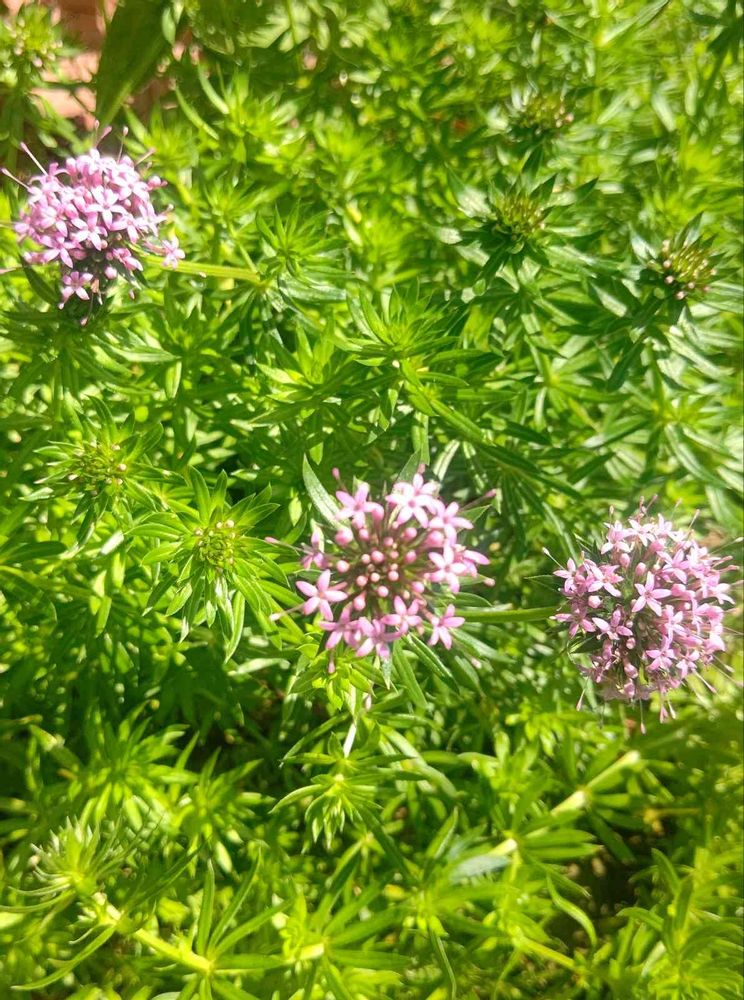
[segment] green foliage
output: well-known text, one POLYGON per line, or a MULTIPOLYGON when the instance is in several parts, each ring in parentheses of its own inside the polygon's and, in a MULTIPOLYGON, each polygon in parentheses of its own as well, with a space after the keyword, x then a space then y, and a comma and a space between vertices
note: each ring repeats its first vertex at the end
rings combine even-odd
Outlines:
MULTIPOLYGON (((0 304, 0 996, 19 989, 40 1000, 481 1000, 533 998, 726 1000, 741 996, 741 713, 737 635, 712 686, 675 692, 676 720, 663 724, 615 705, 576 708, 583 682, 551 617, 557 602, 551 559, 578 553, 612 506, 626 516, 644 495, 681 523, 693 517, 705 543, 737 556, 741 495, 741 148, 740 6, 736 0, 520 3, 467 0, 166 0, 118 4, 97 76, 98 107, 136 159, 150 148, 187 259, 172 273, 150 258, 132 301, 119 289, 85 326, 58 306, 55 268, 20 268, 13 231, 0 229, 4 274, 0 304), (299 547, 317 524, 335 519, 331 469, 382 487, 423 462, 456 501, 496 493, 473 510, 473 545, 490 556, 493 586, 471 585, 458 599, 465 622, 450 652, 408 635, 385 668, 340 651, 331 666, 320 627, 293 611, 299 547), (151 112, 138 118, 126 101, 153 72, 169 81, 151 112)), ((23 138, 47 160, 89 147, 40 98, 41 70, 54 75, 60 35, 41 6, 29 5, 0 26, 0 140, 4 162, 23 175, 36 171, 19 150, 23 138)), ((25 192, 8 179, 0 193, 4 220, 15 217, 25 192)))
POLYGON ((42 5, 29 4, 21 6, 16 15, 0 19, 0 158, 7 169, 14 169, 18 165, 19 143, 25 139, 37 149, 46 147, 54 149, 61 139, 70 140, 72 131, 66 123, 50 113, 51 109, 38 93, 44 85, 64 86, 65 81, 57 70, 57 57, 71 54, 72 50, 65 47, 59 28, 54 24, 51 12, 42 5))

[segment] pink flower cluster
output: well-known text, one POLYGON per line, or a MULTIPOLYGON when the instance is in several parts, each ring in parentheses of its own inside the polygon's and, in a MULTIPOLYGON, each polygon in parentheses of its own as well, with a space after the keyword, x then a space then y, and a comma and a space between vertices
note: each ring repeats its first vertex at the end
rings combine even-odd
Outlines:
POLYGON ((162 255, 167 266, 175 266, 184 255, 176 240, 158 240, 158 229, 166 216, 156 212, 150 197, 152 191, 166 183, 157 177, 143 179, 129 156, 117 158, 103 155, 95 148, 85 154, 67 159, 64 164, 54 163, 28 182, 28 204, 14 227, 18 238, 31 240, 42 248, 25 253, 25 260, 31 264, 59 263, 62 283, 60 309, 72 296, 88 302, 94 297, 100 302, 109 284, 120 275, 131 275, 143 269, 136 253, 141 249, 162 255))
POLYGON ((726 559, 717 558, 692 538, 689 531, 678 530, 662 517, 650 520, 642 503, 637 514, 627 524, 617 521, 607 525, 607 535, 596 560, 583 556, 578 564, 572 560, 554 574, 564 579, 563 593, 568 600, 569 611, 555 615, 557 621, 569 624, 570 637, 582 636, 581 651, 588 653, 591 666, 582 669, 598 686, 604 697, 631 701, 647 699, 656 691, 662 696, 661 716, 666 716, 664 697, 689 677, 710 666, 725 647, 723 635, 724 603, 733 603, 727 584, 720 581, 726 559))
POLYGON ((301 581, 296 585, 305 598, 301 611, 308 615, 321 614, 321 628, 328 632, 327 647, 332 648, 342 641, 360 656, 373 653, 386 660, 390 655, 390 645, 410 632, 428 635, 429 646, 440 643, 448 650, 452 644, 452 632, 465 622, 449 601, 442 610, 439 594, 458 594, 462 577, 478 577, 478 566, 487 564, 489 559, 459 542, 460 532, 473 527, 456 502, 446 504, 439 498, 436 484, 425 481, 419 471, 410 482, 397 482, 381 503, 371 498, 369 485, 361 484, 353 493, 341 488, 335 493, 341 505, 336 517, 341 523, 328 546, 320 529, 312 533, 312 546, 306 547, 303 567, 321 570, 314 583, 301 581))

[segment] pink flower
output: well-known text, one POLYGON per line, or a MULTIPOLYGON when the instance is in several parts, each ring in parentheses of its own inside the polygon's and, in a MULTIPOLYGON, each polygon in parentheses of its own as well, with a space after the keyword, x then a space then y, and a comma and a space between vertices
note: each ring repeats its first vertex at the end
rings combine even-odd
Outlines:
POLYGON ((464 623, 465 619, 455 614, 455 608, 453 604, 449 604, 442 615, 438 616, 433 614, 429 614, 429 620, 433 629, 428 644, 433 646, 440 641, 447 649, 451 649, 452 643, 451 630, 458 628, 464 623))
POLYGON ((555 615, 555 620, 561 622, 570 623, 569 633, 572 638, 581 630, 585 633, 590 634, 597 631, 596 619, 589 619, 586 607, 575 605, 572 609, 570 613, 560 613, 555 615))
POLYGON ((362 637, 356 648, 357 655, 361 657, 373 652, 385 661, 390 655, 390 644, 395 638, 395 634, 386 634, 383 621, 377 619, 370 621, 364 617, 360 622, 360 630, 362 637))
POLYGON ((458 593, 460 588, 459 577, 467 570, 465 564, 459 561, 455 549, 446 542, 440 551, 429 551, 429 559, 436 569, 431 578, 437 582, 444 582, 453 593, 458 593))
POLYGON ((335 493, 342 505, 337 515, 340 520, 350 518, 353 525, 358 528, 364 527, 367 514, 374 516, 383 515, 382 505, 368 500, 370 487, 362 482, 353 495, 341 489, 335 493))
POLYGON ((491 562, 484 554, 474 550, 469 550, 461 546, 457 546, 458 557, 461 565, 463 566, 465 575, 472 577, 478 577, 477 565, 487 565, 491 562))
POLYGON ((456 541, 459 531, 472 529, 474 524, 458 513, 459 505, 453 501, 446 506, 437 498, 433 515, 429 518, 428 525, 429 530, 440 530, 450 543, 456 541))
POLYGON ((635 588, 638 592, 638 596, 631 607, 631 611, 635 613, 647 606, 658 615, 662 615, 662 607, 659 602, 659 598, 668 597, 671 592, 669 589, 656 587, 656 581, 653 573, 649 572, 647 575, 645 584, 635 584, 635 588))
POLYGON ((404 524, 413 517, 423 527, 427 527, 429 520, 429 514, 437 512, 437 502, 434 496, 438 487, 433 483, 425 483, 420 473, 416 473, 411 483, 399 482, 395 484, 392 491, 386 498, 389 503, 395 504, 399 508, 396 519, 398 525, 404 524))
POLYGON ((321 569, 325 569, 325 557, 323 552, 324 538, 320 529, 315 528, 312 533, 310 546, 303 546, 303 550, 304 554, 301 563, 303 569, 309 569, 314 566, 321 569))
POLYGON ((573 559, 569 558, 565 569, 555 570, 554 575, 564 579, 563 593, 567 595, 575 594, 579 592, 576 581, 577 575, 577 565, 573 559))
POLYGON ((385 625, 391 625, 397 628, 399 636, 405 635, 410 629, 415 628, 420 624, 422 620, 418 612, 421 605, 417 599, 412 600, 410 606, 407 607, 405 602, 402 597, 396 595, 393 601, 394 613, 383 616, 382 621, 385 625))
POLYGON ((180 248, 177 238, 170 240, 163 240, 161 245, 164 257, 163 263, 166 267, 177 268, 179 261, 185 258, 185 252, 180 248))
POLYGON ((82 272, 73 270, 62 276, 62 301, 60 304, 60 309, 68 299, 74 295, 83 300, 88 300, 90 297, 88 290, 93 280, 93 275, 89 272, 82 272))
POLYGON ((303 613, 308 615, 320 611, 322 617, 327 620, 331 620, 334 616, 329 604, 345 600, 348 596, 344 590, 331 586, 331 575, 330 570, 325 570, 320 575, 315 585, 305 581, 297 581, 297 589, 308 598, 302 606, 303 613))
POLYGON ((623 616, 621 608, 616 608, 613 612, 609 622, 597 617, 592 618, 592 622, 600 633, 613 641, 620 641, 622 637, 633 637, 633 630, 623 623, 623 616))
POLYGON ((334 647, 342 640, 347 641, 351 631, 350 626, 350 620, 351 606, 347 605, 341 612, 338 621, 329 620, 325 620, 320 623, 321 629, 330 633, 326 642, 326 646, 329 650, 334 647))

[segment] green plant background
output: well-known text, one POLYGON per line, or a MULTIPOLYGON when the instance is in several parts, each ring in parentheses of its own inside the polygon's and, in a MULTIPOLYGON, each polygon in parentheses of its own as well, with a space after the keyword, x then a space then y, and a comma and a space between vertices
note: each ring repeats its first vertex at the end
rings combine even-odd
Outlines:
MULTIPOLYGON (((678 693, 670 723, 614 705, 576 707, 583 683, 549 617, 558 600, 545 547, 560 561, 596 538, 610 506, 628 516, 642 495, 684 524, 696 514, 698 535, 741 561, 741 148, 740 4, 729 2, 406 0, 122 0, 109 28, 95 87, 99 116, 165 179, 186 261, 176 274, 150 261, 134 301, 120 293, 84 327, 57 303, 54 269, 11 269, 0 294, 0 996, 20 987, 37 1000, 412 1000, 545 998, 726 1000, 741 996, 741 688, 721 671, 707 688, 678 693), (460 502, 496 488, 472 541, 491 556, 495 585, 469 593, 470 620, 452 654, 440 658, 419 644, 396 656, 388 684, 374 663, 341 657, 333 674, 313 623, 270 614, 291 604, 296 558, 261 541, 266 534, 297 542, 308 536, 336 466, 379 487, 422 460, 460 502), (699 246, 717 268, 709 287, 678 299, 660 277, 663 239, 699 246), (200 560, 194 539, 229 518, 235 525, 234 563, 200 560), (127 99, 155 75, 160 82, 153 108, 135 115, 127 99)), ((0 153, 22 175, 35 169, 18 150, 24 139, 44 161, 90 146, 36 91, 67 49, 44 9, 35 6, 0 27, 0 153)), ((24 192, 5 179, 0 216, 13 220, 24 192)), ((0 230, 6 266, 20 260, 12 230, 0 230)), ((735 630, 727 663, 740 672, 735 630)))

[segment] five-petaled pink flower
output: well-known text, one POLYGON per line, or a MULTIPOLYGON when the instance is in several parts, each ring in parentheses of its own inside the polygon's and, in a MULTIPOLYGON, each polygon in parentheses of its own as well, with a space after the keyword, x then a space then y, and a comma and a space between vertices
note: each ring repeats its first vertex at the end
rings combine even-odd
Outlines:
POLYGON ((334 589, 330 582, 331 575, 330 570, 325 570, 320 574, 315 585, 305 581, 297 581, 297 587, 307 598, 302 607, 303 613, 310 615, 318 611, 324 619, 329 620, 334 617, 330 605, 346 599, 346 593, 340 589, 334 589))
POLYGON ((342 505, 337 514, 338 519, 350 519, 352 524, 357 528, 363 528, 368 514, 374 517, 382 516, 383 510, 381 505, 368 499, 370 488, 368 484, 362 483, 358 487, 355 493, 351 494, 343 490, 338 490, 336 494, 342 505))
POLYGON ((429 641, 429 645, 433 645, 440 642, 449 650, 452 645, 452 641, 451 630, 459 627, 464 623, 465 619, 455 614, 455 605, 449 604, 441 615, 429 614, 429 619, 432 629, 429 641))
POLYGON ((662 615, 662 606, 659 601, 659 599, 670 595, 671 590, 667 588, 660 588, 656 586, 656 581, 653 573, 648 571, 645 583, 641 584, 635 584, 635 588, 638 592, 638 596, 631 607, 631 612, 636 613, 647 606, 657 615, 662 615))
POLYGON ((410 483, 402 481, 395 484, 392 491, 386 498, 388 502, 396 505, 399 509, 397 519, 400 524, 404 524, 413 517, 418 521, 421 526, 428 526, 430 513, 436 513, 438 509, 435 497, 437 487, 435 483, 426 483, 420 473, 416 473, 410 483))

